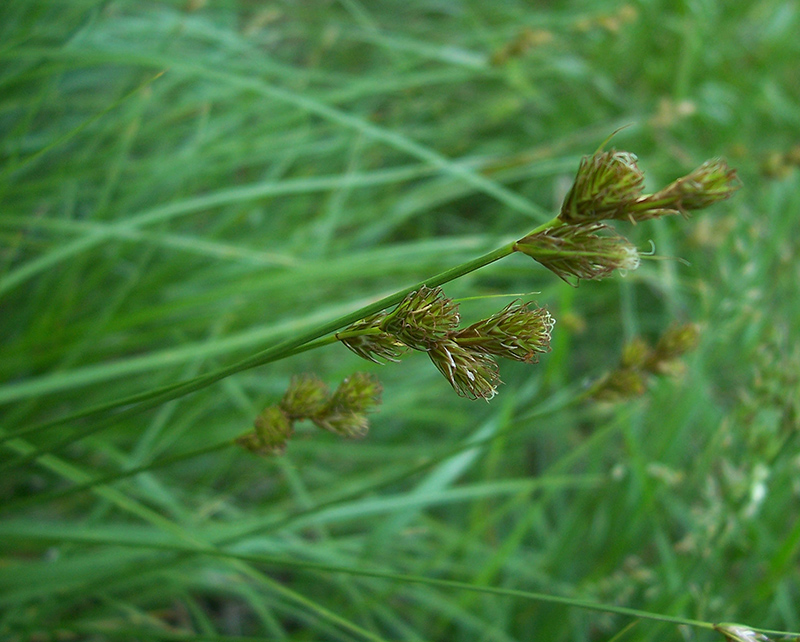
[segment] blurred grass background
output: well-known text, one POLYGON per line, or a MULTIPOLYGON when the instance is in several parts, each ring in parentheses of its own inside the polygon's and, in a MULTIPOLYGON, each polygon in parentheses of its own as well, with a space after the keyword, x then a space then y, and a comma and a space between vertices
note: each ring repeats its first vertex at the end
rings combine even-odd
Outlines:
MULTIPOLYGON (((734 621, 776 630, 800 630, 800 462, 795 435, 800 427, 800 368, 797 253, 800 236, 800 8, 793 0, 616 3, 598 0, 557 3, 442 1, 181 2, 5 0, 0 7, 0 317, 0 635, 6 639, 533 640, 721 640, 714 631, 615 615, 513 596, 405 581, 408 574, 566 597, 711 622, 734 621), (719 154, 738 168, 745 187, 734 198, 686 221, 675 217, 620 229, 644 251, 653 243, 659 257, 629 275, 570 288, 525 257, 512 257, 445 286, 451 298, 529 294, 557 317, 552 351, 536 366, 502 363, 500 393, 490 404, 459 399, 422 354, 396 365, 372 367, 337 344, 240 374, 79 440, 80 421, 18 436, 41 423, 220 367, 521 236, 555 213, 581 159, 623 124, 612 145, 636 153, 655 188, 719 154), (292 374, 314 372, 333 385, 355 370, 375 372, 384 384, 384 403, 364 441, 342 441, 309 428, 293 439, 285 456, 265 461, 227 444, 283 393, 292 374), (658 379, 644 397, 614 406, 577 403, 581 390, 617 364, 623 343, 640 334, 652 341, 675 321, 700 323, 703 338, 680 377, 658 379), (146 472, 103 484, 97 481, 139 467, 146 472), (390 577, 364 577, 346 570, 376 570, 390 577), (38 448, 54 452, 20 463, 38 448)), ((461 314, 470 322, 502 307, 513 297, 466 299, 461 314)))

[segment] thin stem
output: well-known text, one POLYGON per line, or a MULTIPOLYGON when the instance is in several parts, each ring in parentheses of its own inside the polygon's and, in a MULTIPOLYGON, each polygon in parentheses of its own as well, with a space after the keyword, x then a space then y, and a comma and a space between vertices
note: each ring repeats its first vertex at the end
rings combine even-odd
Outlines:
MULTIPOLYGON (((600 612, 612 613, 624 616, 713 630, 716 625, 711 622, 679 616, 661 614, 633 608, 537 592, 475 584, 462 581, 334 565, 283 558, 271 555, 236 553, 218 548, 214 545, 190 547, 180 544, 129 541, 122 539, 72 537, 59 534, 59 541, 92 541, 110 543, 116 545, 176 552, 183 555, 203 555, 280 568, 344 574, 357 577, 366 577, 404 583, 411 583, 515 598, 600 612)), ((39 539, 47 540, 47 536, 40 533, 27 534, 27 538, 33 535, 39 539)))
MULTIPOLYGON (((23 465, 46 453, 100 431, 110 426, 172 400, 199 390, 231 375, 291 356, 298 353, 336 341, 335 337, 316 341, 339 329, 401 302, 407 294, 424 286, 431 287, 442 285, 499 260, 515 252, 515 243, 512 242, 474 259, 461 264, 418 283, 400 290, 360 309, 318 326, 233 364, 194 378, 127 397, 58 419, 47 422, 0 437, 0 443, 16 437, 46 430, 73 420, 93 417, 115 409, 133 405, 109 417, 101 417, 80 430, 39 449, 0 465, 0 470, 23 465)), ((557 218, 534 229, 531 233, 552 227, 557 218)))
POLYGON ((171 465, 171 464, 216 452, 234 446, 234 441, 227 441, 211 445, 203 448, 153 461, 136 467, 97 477, 84 482, 64 489, 47 492, 29 496, 13 501, 0 504, 0 513, 11 511, 34 504, 56 500, 133 476, 143 472, 148 472, 171 465))
MULTIPOLYGON (((352 491, 310 507, 300 508, 274 522, 260 523, 257 527, 242 531, 232 537, 225 538, 219 544, 231 544, 251 536, 277 530, 290 524, 294 520, 346 502, 360 498, 367 494, 389 487, 431 469, 445 459, 464 451, 488 445, 499 437, 511 438, 516 434, 524 431, 525 422, 515 424, 490 436, 472 441, 464 441, 445 449, 419 463, 387 477, 381 481, 352 491)), ((234 446, 235 442, 230 440, 208 446, 192 451, 166 457, 132 468, 105 475, 65 489, 43 493, 0 505, 0 513, 30 505, 62 498, 134 476, 142 472, 148 472, 168 466, 172 464, 208 454, 234 446)), ((570 407, 583 398, 567 395, 567 401, 542 413, 536 412, 524 416, 527 419, 545 416, 557 410, 570 407)), ((579 447, 563 460, 553 465, 548 471, 554 474, 566 468, 568 463, 578 459, 582 451, 579 447)), ((603 435, 602 431, 595 435, 603 435)))

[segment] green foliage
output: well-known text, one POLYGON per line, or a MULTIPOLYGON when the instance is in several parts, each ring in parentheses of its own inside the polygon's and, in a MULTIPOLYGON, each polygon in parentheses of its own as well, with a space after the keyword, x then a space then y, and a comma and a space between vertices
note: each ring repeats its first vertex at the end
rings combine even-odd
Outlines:
POLYGON ((800 12, 790 0, 670 3, 360 2, 261 3, 4 0, 0 13, 0 638, 62 639, 599 640, 758 639, 751 630, 800 631, 798 427, 800 177, 795 154, 800 113, 800 12), (447 284, 467 329, 498 327, 508 301, 533 298, 557 319, 550 348, 536 364, 503 362, 501 394, 489 404, 459 397, 422 354, 409 351, 399 364, 369 364, 357 350, 383 363, 400 356, 396 344, 327 344, 302 352, 304 342, 392 308, 429 276, 486 256, 556 216, 584 157, 623 124, 613 143, 642 157, 645 183, 626 161, 627 189, 608 191, 608 176, 592 175, 573 196, 614 212, 644 191, 659 194, 677 212, 708 204, 707 188, 725 190, 725 166, 699 164, 718 155, 737 168, 745 186, 735 198, 693 215, 615 225, 642 256, 652 242, 661 260, 643 260, 637 271, 572 288, 526 257, 511 256, 447 284), (278 418, 311 398, 283 397, 296 374, 313 372, 330 385, 364 369, 381 379, 383 403, 365 440, 344 440, 299 421, 283 457, 256 458, 234 444, 266 407, 278 418), (614 404, 586 402, 592 385, 625 368, 648 376, 640 397, 614 404), (683 346, 661 339, 677 322, 694 329, 697 346, 680 368, 662 368, 683 346), (376 308, 336 325, 369 304, 376 308))

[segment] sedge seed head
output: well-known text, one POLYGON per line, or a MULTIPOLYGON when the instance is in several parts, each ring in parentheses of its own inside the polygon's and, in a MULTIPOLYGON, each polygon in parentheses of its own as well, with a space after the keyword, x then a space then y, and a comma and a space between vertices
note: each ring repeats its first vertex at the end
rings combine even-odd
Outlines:
POLYGON ((647 388, 647 379, 644 373, 636 368, 620 368, 609 373, 594 386, 591 392, 591 397, 599 401, 608 401, 615 402, 638 397, 644 394, 647 388))
POLYGON ((570 284, 575 285, 582 279, 602 279, 616 270, 628 271, 636 269, 640 262, 638 250, 626 239, 614 233, 608 233, 610 229, 605 225, 596 223, 584 225, 564 225, 548 229, 525 237, 515 244, 515 251, 519 251, 529 256, 570 284), (577 279, 574 284, 569 278, 577 279))
POLYGON ((263 456, 281 455, 285 452, 287 443, 293 433, 293 422, 279 406, 270 406, 262 411, 255 420, 253 430, 237 438, 235 442, 244 448, 256 454, 263 456))
POLYGON ((321 429, 334 433, 342 437, 354 439, 366 436, 369 430, 369 424, 367 416, 362 413, 348 412, 342 411, 333 410, 323 415, 311 419, 315 425, 321 429))
POLYGON ((330 395, 329 389, 323 381, 313 374, 305 374, 292 377, 291 382, 280 403, 280 407, 290 419, 303 419, 313 416, 323 407, 330 395))
POLYGON ((463 346, 467 346, 495 356, 528 363, 537 363, 539 354, 550 352, 551 333, 555 320, 545 308, 531 308, 529 303, 521 304, 516 300, 499 312, 486 319, 477 322, 452 335, 453 340, 463 346))
POLYGON ((490 355, 482 351, 464 346, 452 338, 445 338, 433 344, 428 351, 428 355, 435 366, 451 385, 458 395, 472 399, 491 399, 496 393, 496 388, 500 381, 496 363, 490 355))
POLYGON ((599 152, 592 156, 583 158, 572 187, 563 202, 559 218, 567 224, 578 224, 609 219, 626 219, 631 205, 641 197, 644 175, 638 166, 636 156, 628 152, 612 150, 599 152))
POLYGON ((729 167, 723 159, 716 158, 705 162, 699 167, 687 175, 678 179, 651 197, 655 200, 668 200, 667 207, 683 213, 704 208, 731 197, 741 186, 735 170, 729 167))
POLYGON ((380 330, 381 324, 386 316, 386 312, 381 312, 351 324, 345 331, 337 333, 337 337, 346 347, 359 356, 374 363, 383 364, 387 362, 398 362, 403 353, 407 351, 408 347, 387 332, 380 330))
POLYGON ((684 365, 679 361, 680 357, 693 350, 699 345, 700 337, 700 328, 698 324, 692 323, 674 324, 665 331, 659 339, 655 347, 644 365, 645 369, 654 374, 666 374, 674 376, 682 374, 685 369, 684 365))
POLYGON ((367 414, 374 411, 381 402, 382 386, 376 377, 367 373, 357 372, 345 379, 325 404, 311 419, 320 428, 343 436, 352 438, 365 436, 369 427, 367 414))
POLYGON ((430 288, 423 286, 419 290, 409 293, 393 311, 387 315, 380 325, 381 330, 392 335, 399 341, 416 350, 427 351, 431 345, 456 329, 460 320, 457 304, 445 296, 440 287, 430 288))
POLYGON ((676 180, 666 187, 651 195, 643 197, 633 207, 629 219, 635 222, 656 218, 669 214, 680 214, 685 216, 691 211, 702 209, 729 198, 742 186, 735 169, 729 167, 723 159, 716 158, 707 161, 687 175, 676 180))

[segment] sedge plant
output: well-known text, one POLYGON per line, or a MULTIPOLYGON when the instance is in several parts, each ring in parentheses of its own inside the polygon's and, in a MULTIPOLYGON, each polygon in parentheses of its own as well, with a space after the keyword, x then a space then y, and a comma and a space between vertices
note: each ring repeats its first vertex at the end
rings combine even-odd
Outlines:
MULTIPOLYGON (((644 193, 644 176, 635 154, 602 148, 583 159, 557 216, 512 242, 403 289, 351 313, 308 330, 234 364, 188 380, 128 397, 4 436, 4 440, 39 432, 79 419, 88 420, 77 432, 25 453, 3 465, 13 467, 32 460, 64 444, 104 429, 124 417, 132 416, 195 391, 231 375, 338 341, 362 358, 375 363, 394 363, 410 350, 424 352, 458 395, 476 400, 494 398, 500 381, 498 358, 535 364, 541 354, 548 353, 555 320, 547 309, 532 302, 514 301, 489 317, 462 328, 457 303, 444 294, 443 285, 515 253, 525 254, 576 288, 581 280, 599 280, 616 272, 635 270, 642 259, 637 247, 609 225, 609 221, 637 224, 668 215, 684 216, 729 198, 740 186, 736 173, 723 159, 713 159, 654 193, 644 193)), ((380 385, 374 378, 357 372, 330 394, 325 384, 314 376, 295 377, 280 403, 262 411, 250 432, 235 438, 238 444, 258 454, 274 455, 284 452, 296 421, 308 418, 318 427, 346 437, 364 437, 368 428, 367 416, 380 401, 380 385)), ((640 381, 626 370, 599 383, 591 393, 600 398, 640 388, 640 381)), ((657 371, 657 358, 643 355, 644 370, 657 371)))
MULTIPOLYGON (((151 390, 3 436, 4 441, 54 428, 80 419, 87 420, 79 430, 45 445, 18 451, 20 456, 1 465, 9 469, 110 426, 123 417, 129 417, 202 388, 231 375, 337 342, 368 362, 386 365, 397 364, 411 351, 424 352, 457 394, 469 399, 490 401, 499 392, 501 359, 533 365, 550 350, 555 320, 547 308, 530 301, 515 300, 488 317, 462 327, 458 304, 444 293, 443 285, 515 253, 526 255, 570 285, 636 269, 643 258, 638 249, 608 222, 637 225, 659 217, 676 214, 684 216, 729 198, 741 186, 735 172, 722 159, 713 159, 654 193, 643 193, 644 176, 633 153, 601 149, 581 161, 577 174, 557 215, 516 240, 345 315, 311 329, 230 366, 181 382, 151 390)), ((320 429, 347 438, 363 438, 369 430, 368 416, 380 403, 382 386, 374 375, 357 372, 344 379, 333 391, 317 374, 296 374, 281 398, 258 414, 250 431, 234 437, 233 442, 256 455, 271 457, 285 453, 298 422, 307 421, 320 429)), ((697 345, 698 326, 687 324, 670 327, 653 347, 638 339, 625 346, 620 365, 589 388, 581 398, 615 401, 642 393, 650 377, 675 371, 680 356, 697 345)), ((533 593, 483 587, 484 592, 528 597, 532 599, 710 628, 709 623, 533 593)), ((397 579, 470 591, 476 588, 460 582, 366 572, 322 564, 295 562, 295 567, 397 579)), ((173 549, 178 555, 190 555, 198 550, 235 561, 271 564, 270 556, 237 555, 212 548, 197 548, 173 549)), ((728 639, 746 641, 765 639, 753 629, 735 624, 717 624, 712 627, 728 639)), ((72 487, 74 491, 153 469, 153 463, 72 487)), ((40 494, 15 505, 55 498, 70 491, 40 494)), ((163 465, 198 455, 196 451, 163 461, 163 465)))
MULTIPOLYGON (((423 351, 457 394, 473 400, 494 398, 500 381, 497 358, 536 364, 540 354, 549 352, 555 320, 548 310, 531 302, 514 301, 492 316, 460 329, 458 304, 445 295, 440 285, 516 252, 525 254, 576 288, 581 280, 599 280, 617 271, 636 270, 641 260, 638 248, 608 225, 610 219, 635 224, 675 213, 683 216, 728 198, 741 186, 735 172, 723 159, 712 159, 653 194, 643 193, 644 175, 634 154, 623 151, 601 149, 583 159, 558 215, 517 241, 379 302, 385 304, 404 296, 394 308, 370 312, 323 342, 339 341, 362 358, 375 363, 398 362, 407 351, 423 351)), ((291 434, 291 413, 284 410, 294 397, 320 396, 319 406, 296 417, 310 419, 319 427, 349 437, 363 436, 367 431, 366 415, 379 401, 377 382, 358 372, 332 395, 333 405, 341 388, 351 388, 358 403, 340 404, 335 428, 325 419, 332 405, 322 399, 321 382, 311 385, 312 378, 294 379, 280 405, 269 407, 259 415, 252 430, 237 441, 252 452, 267 454, 282 453, 291 434)), ((596 383, 586 396, 601 399, 623 398, 642 393, 646 374, 659 374, 697 341, 697 327, 691 324, 670 329, 653 350, 641 343, 627 348, 622 366, 596 383)), ((300 350, 314 344, 304 344, 293 349, 300 350)))

